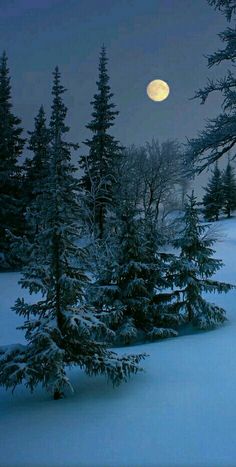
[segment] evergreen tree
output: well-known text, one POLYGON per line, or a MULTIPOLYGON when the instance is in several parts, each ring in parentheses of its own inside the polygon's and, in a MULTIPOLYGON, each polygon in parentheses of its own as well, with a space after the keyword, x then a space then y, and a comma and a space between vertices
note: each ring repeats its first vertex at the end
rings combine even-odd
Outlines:
POLYGON ((229 219, 231 216, 232 211, 236 209, 236 181, 234 173, 234 171, 230 162, 229 160, 226 168, 223 174, 222 183, 223 181, 223 210, 229 219))
POLYGON ((117 284, 121 293, 121 300, 124 307, 123 312, 126 322, 127 319, 135 325, 136 329, 144 329, 147 324, 148 318, 148 310, 153 289, 153 280, 155 273, 155 267, 154 263, 149 263, 147 255, 147 248, 146 241, 140 220, 136 219, 132 210, 126 210, 122 216, 122 223, 120 235, 119 255, 117 273, 117 284))
POLYGON ((78 238, 80 234, 78 196, 78 181, 74 175, 76 170, 71 161, 71 150, 78 146, 68 142, 65 136, 69 129, 65 123, 67 110, 62 100, 65 89, 60 83, 60 75, 57 67, 54 73, 52 114, 50 123, 51 133, 50 170, 41 190, 36 196, 28 214, 28 221, 35 222, 35 212, 39 218, 40 228, 36 233, 32 242, 28 242, 28 250, 29 260, 20 283, 32 293, 40 293, 42 297, 34 305, 25 303, 24 299, 18 299, 14 307, 15 312, 26 318, 23 328, 27 342, 27 346, 16 346, 1 350, 0 369, 0 383, 7 387, 14 387, 23 381, 32 391, 39 382, 54 394, 54 399, 61 398, 64 386, 71 386, 66 371, 67 366, 78 365, 90 375, 105 374, 114 384, 118 384, 139 369, 138 364, 143 355, 119 356, 114 352, 108 350, 104 341, 111 337, 112 333, 106 325, 106 316, 98 313, 86 306, 84 296, 88 281, 86 270, 86 250, 78 245, 78 238))
POLYGON ((26 159, 24 168, 26 173, 24 187, 25 185, 25 192, 27 192, 27 205, 34 199, 36 194, 40 192, 43 185, 44 181, 48 174, 49 167, 50 153, 50 148, 51 134, 50 130, 46 127, 46 118, 43 106, 41 106, 37 115, 35 119, 35 126, 33 131, 28 133, 30 136, 28 149, 33 152, 33 157, 30 159, 26 159))
POLYGON ((14 264, 14 260, 11 256, 10 247, 10 241, 8 237, 7 231, 11 231, 14 234, 21 232, 23 227, 23 212, 21 184, 22 183, 20 167, 17 165, 19 157, 22 152, 24 144, 24 140, 21 136, 23 130, 20 126, 21 120, 12 113, 11 90, 9 71, 7 64, 7 57, 5 51, 0 59, 0 217, 1 221, 0 226, 0 267, 9 266, 14 264))
POLYGON ((117 167, 121 152, 121 146, 108 131, 114 125, 114 121, 119 112, 115 110, 115 106, 111 100, 113 96, 109 83, 109 77, 107 69, 107 59, 105 46, 103 46, 101 52, 99 64, 99 77, 97 82, 98 92, 94 95, 94 99, 91 103, 93 107, 92 120, 86 127, 93 133, 91 139, 88 139, 84 142, 89 149, 89 155, 81 157, 80 165, 84 172, 81 182, 82 189, 85 189, 91 202, 91 191, 95 195, 93 201, 93 206, 89 205, 95 212, 95 223, 97 228, 98 236, 101 240, 104 236, 105 222, 108 211, 114 204, 114 197, 117 181, 116 175, 117 167))
POLYGON ((213 220, 218 221, 220 212, 223 206, 223 193, 222 176, 217 164, 215 166, 212 172, 212 176, 209 181, 207 186, 205 189, 206 193, 203 198, 204 212, 205 218, 208 220, 213 220))
POLYGON ((167 280, 168 261, 170 260, 170 254, 157 254, 156 234, 153 230, 153 225, 144 223, 138 216, 138 212, 132 204, 126 203, 120 207, 120 214, 116 242, 116 251, 112 258, 106 262, 99 272, 99 277, 92 288, 95 295, 94 305, 110 313, 112 325, 116 333, 117 342, 127 344, 145 338, 153 340, 159 338, 168 337, 177 335, 176 329, 181 319, 177 311, 173 309, 171 302, 177 293, 163 293, 163 290, 170 286, 167 280))
POLYGON ((232 289, 232 285, 217 281, 210 278, 223 266, 222 261, 212 257, 215 251, 211 248, 215 240, 207 232, 210 227, 199 223, 196 198, 193 193, 188 198, 185 210, 183 235, 174 242, 175 247, 180 249, 180 256, 172 265, 172 269, 175 286, 181 291, 183 298, 179 305, 186 318, 186 320, 201 329, 205 329, 212 328, 222 323, 226 320, 224 309, 212 303, 209 303, 202 295, 202 293, 225 293, 232 289))
MULTIPOLYGON (((208 67, 210 68, 220 64, 226 62, 228 70, 226 76, 215 81, 209 79, 207 85, 195 93, 195 98, 200 98, 202 104, 204 104, 211 93, 220 92, 223 98, 222 111, 217 117, 209 120, 205 128, 200 132, 199 137, 190 140, 189 151, 193 160, 197 165, 197 170, 201 171, 206 167, 223 157, 228 152, 235 147, 236 141, 236 120, 235 97, 235 89, 236 81, 234 71, 234 65, 236 57, 236 31, 233 24, 218 35, 224 46, 223 48, 208 56, 208 67)), ((234 23, 236 10, 235 0, 208 0, 208 3, 213 6, 224 14, 229 22, 234 23)))
POLYGON ((231 20, 232 15, 236 13, 236 7, 235 0, 208 0, 209 4, 215 7, 215 9, 218 9, 222 11, 226 16, 228 20, 231 20))
POLYGON ((179 291, 173 290, 173 279, 170 273, 171 265, 175 259, 175 254, 162 250, 165 243, 156 226, 152 217, 146 220, 144 227, 146 258, 150 272, 149 282, 150 284, 150 300, 147 313, 148 319, 148 324, 145 329, 146 333, 146 337, 150 340, 155 340, 160 338, 173 337, 178 335, 178 328, 183 322, 183 318, 180 312, 179 301, 179 291))
POLYGON ((95 306, 101 307, 102 311, 107 310, 114 319, 114 328, 118 337, 123 343, 128 344, 137 339, 138 333, 138 328, 143 327, 147 319, 147 310, 150 299, 151 273, 145 261, 145 249, 140 220, 135 219, 133 208, 127 208, 123 210, 116 239, 116 253, 111 257, 107 257, 108 261, 104 265, 101 271, 99 271, 99 277, 92 289, 95 293, 95 306))

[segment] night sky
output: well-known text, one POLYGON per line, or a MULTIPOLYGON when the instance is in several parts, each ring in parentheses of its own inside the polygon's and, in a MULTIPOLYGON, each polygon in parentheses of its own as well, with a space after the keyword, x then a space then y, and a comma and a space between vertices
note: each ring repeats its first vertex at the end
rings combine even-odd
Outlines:
MULTIPOLYGON (((213 70, 208 70, 205 55, 215 51, 221 44, 217 34, 225 28, 226 22, 225 17, 209 6, 206 0, 0 0, 0 15, 1 47, 7 51, 12 79, 14 112, 22 118, 24 128, 30 130, 33 126, 33 120, 41 103, 48 112, 50 107, 51 73, 57 64, 62 72, 62 82, 68 90, 65 101, 69 107, 68 122, 71 126, 71 139, 80 143, 89 135, 84 126, 89 122, 91 111, 90 102, 96 89, 98 57, 102 43, 106 44, 109 60, 109 71, 114 99, 120 114, 116 122, 114 133, 124 145, 141 144, 153 137, 157 137, 162 141, 169 138, 184 142, 187 137, 195 136, 204 125, 204 119, 217 115, 221 99, 212 96, 204 107, 199 102, 189 100, 193 95, 195 90, 206 83, 206 76, 215 77, 222 74, 222 66, 213 70), (146 86, 150 80, 159 78, 167 81, 171 89, 170 97, 162 103, 155 103, 148 99, 146 93, 146 86)), ((85 148, 81 144, 81 152, 85 148)))

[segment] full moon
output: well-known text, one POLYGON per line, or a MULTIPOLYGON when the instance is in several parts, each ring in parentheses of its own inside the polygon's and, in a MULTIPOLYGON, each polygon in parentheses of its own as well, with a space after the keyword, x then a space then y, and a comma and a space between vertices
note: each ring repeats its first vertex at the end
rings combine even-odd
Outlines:
POLYGON ((160 102, 164 100, 169 96, 170 90, 169 86, 168 85, 165 81, 157 79, 150 82, 147 87, 147 94, 150 99, 157 102, 160 102))

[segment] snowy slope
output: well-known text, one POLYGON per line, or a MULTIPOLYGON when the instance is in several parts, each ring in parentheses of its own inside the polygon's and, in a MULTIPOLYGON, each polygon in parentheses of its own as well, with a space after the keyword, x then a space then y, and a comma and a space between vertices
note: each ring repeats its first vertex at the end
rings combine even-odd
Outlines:
MULTIPOLYGON (((54 401, 40 389, 32 395, 23 388, 18 388, 13 396, 1 389, 0 394, 0 467, 73 467, 155 467, 236 467, 236 290, 226 295, 216 296, 212 299, 226 308, 229 321, 226 325, 214 331, 198 333, 128 349, 133 352, 147 351, 151 356, 144 363, 145 371, 117 389, 113 389, 103 378, 89 378, 77 369, 71 371, 76 392, 63 400, 54 401)), ((15 331, 15 324, 19 324, 19 319, 9 310, 20 290, 17 281, 18 274, 0 274, 1 299, 0 310, 0 345, 23 340, 20 331, 15 331)), ((223 241, 217 244, 217 256, 223 259, 226 266, 217 275, 220 279, 236 283, 236 219, 220 222, 223 241)), ((27 296, 27 292, 21 290, 20 295, 27 296)))

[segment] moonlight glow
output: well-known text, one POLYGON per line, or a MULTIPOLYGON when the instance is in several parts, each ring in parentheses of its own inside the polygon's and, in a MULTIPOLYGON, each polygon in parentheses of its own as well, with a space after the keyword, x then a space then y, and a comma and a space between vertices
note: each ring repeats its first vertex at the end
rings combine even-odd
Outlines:
POLYGON ((164 100, 169 96, 170 90, 170 89, 168 85, 165 81, 159 80, 153 80, 148 84, 147 89, 147 94, 150 99, 157 102, 160 102, 164 100))

